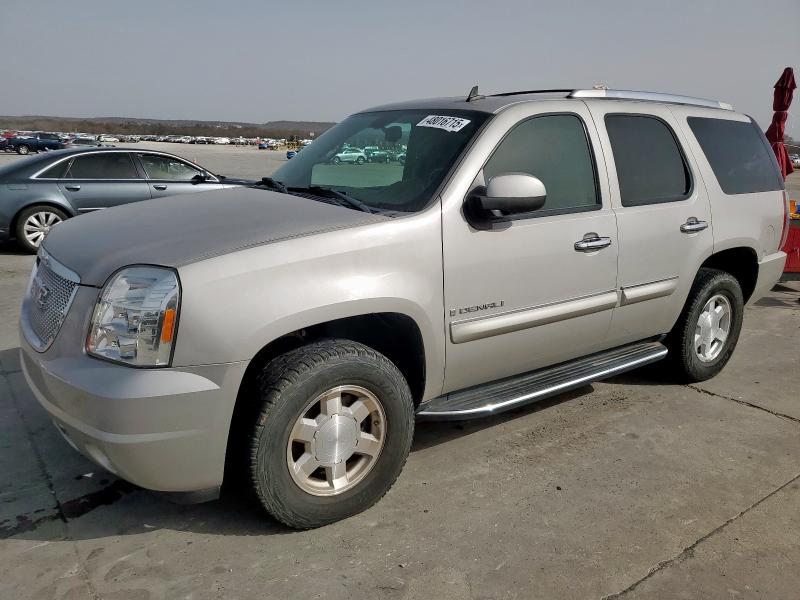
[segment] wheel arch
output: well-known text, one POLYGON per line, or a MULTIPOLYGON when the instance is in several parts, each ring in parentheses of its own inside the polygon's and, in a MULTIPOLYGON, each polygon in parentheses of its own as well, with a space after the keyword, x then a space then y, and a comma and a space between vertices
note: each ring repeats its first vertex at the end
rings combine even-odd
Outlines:
POLYGON ((739 283, 746 304, 753 293, 757 283, 759 267, 757 253, 752 247, 744 246, 737 246, 716 252, 708 257, 702 264, 700 268, 714 268, 730 273, 739 283))

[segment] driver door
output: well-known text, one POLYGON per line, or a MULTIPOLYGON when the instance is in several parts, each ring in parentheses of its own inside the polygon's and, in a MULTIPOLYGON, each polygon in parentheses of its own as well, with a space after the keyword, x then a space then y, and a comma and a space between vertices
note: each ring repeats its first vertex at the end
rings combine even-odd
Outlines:
POLYGON ((576 102, 567 113, 562 103, 511 106, 492 120, 455 177, 468 185, 451 184, 443 196, 443 235, 446 350, 445 393, 558 363, 606 348, 613 307, 617 304, 617 230, 599 140, 586 105, 576 102), (541 209, 489 226, 467 219, 463 202, 470 192, 483 187, 493 176, 509 173, 527 173, 540 179, 546 187, 547 199, 541 209), (589 251, 576 249, 576 244, 593 234, 604 241, 605 247, 589 251))

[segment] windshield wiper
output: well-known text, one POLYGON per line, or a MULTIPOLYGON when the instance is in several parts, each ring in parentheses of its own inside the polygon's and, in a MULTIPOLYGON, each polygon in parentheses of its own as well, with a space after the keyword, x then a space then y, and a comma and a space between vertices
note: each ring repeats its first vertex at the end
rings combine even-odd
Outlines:
POLYGON ((255 184, 258 186, 262 186, 268 189, 274 190, 283 193, 288 193, 287 187, 280 182, 270 177, 262 177, 259 183, 255 184))
POLYGON ((342 206, 348 206, 364 212, 372 213, 376 212, 372 208, 359 200, 343 192, 326 187, 313 185, 306 187, 295 187, 289 188, 288 192, 304 192, 339 201, 335 204, 342 206))

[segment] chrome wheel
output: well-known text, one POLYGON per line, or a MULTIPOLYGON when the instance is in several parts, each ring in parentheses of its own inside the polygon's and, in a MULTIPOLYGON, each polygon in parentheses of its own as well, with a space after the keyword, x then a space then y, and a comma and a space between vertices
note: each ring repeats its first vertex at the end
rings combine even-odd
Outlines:
POLYGON ((732 309, 731 304, 727 297, 717 293, 708 300, 698 318, 694 335, 694 347, 697 356, 701 362, 710 362, 716 359, 721 352, 729 335, 732 321, 732 309))
POLYGON ((386 434, 386 419, 383 407, 376 396, 362 387, 347 385, 331 389, 318 396, 305 408, 295 423, 289 436, 287 448, 287 464, 293 481, 304 491, 315 496, 329 496, 339 494, 354 487, 371 471, 382 451, 386 434))
POLYGON ((46 235, 54 225, 63 221, 57 214, 47 211, 41 211, 32 214, 26 219, 23 228, 25 238, 33 247, 38 247, 46 235))

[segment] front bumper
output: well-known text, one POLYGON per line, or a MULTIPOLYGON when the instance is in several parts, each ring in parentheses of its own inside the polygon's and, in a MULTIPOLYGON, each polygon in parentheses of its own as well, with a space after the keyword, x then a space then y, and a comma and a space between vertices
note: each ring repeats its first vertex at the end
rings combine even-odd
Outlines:
MULTIPOLYGON (((86 330, 84 320, 68 318, 51 347, 44 353, 36 352, 20 332, 22 370, 33 393, 71 445, 96 463, 120 477, 144 488, 170 492, 193 492, 217 488, 222 484, 228 435, 235 399, 248 362, 162 369, 138 369, 110 363, 87 356, 81 349, 86 330)), ((80 298, 87 288, 83 288, 76 298, 71 313, 83 303, 80 298)))
POLYGON ((748 304, 752 304, 770 291, 778 282, 782 275, 787 256, 785 252, 780 251, 764 256, 758 266, 758 274, 756 284, 752 294, 748 300, 748 304))

